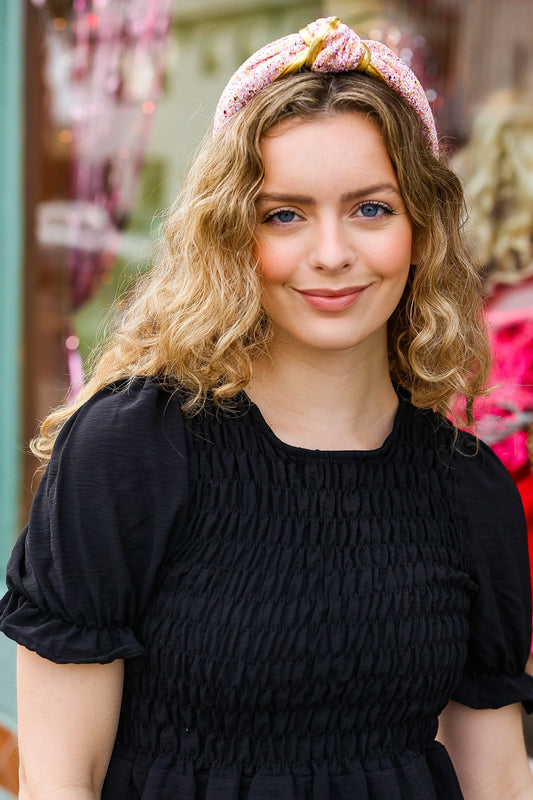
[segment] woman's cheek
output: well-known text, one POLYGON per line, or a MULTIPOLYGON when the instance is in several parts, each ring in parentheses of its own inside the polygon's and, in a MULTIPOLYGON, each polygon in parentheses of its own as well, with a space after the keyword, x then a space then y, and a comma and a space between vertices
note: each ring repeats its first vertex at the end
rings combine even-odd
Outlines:
POLYGON ((295 260, 294 248, 286 243, 278 242, 272 242, 263 238, 258 241, 255 252, 261 274, 265 279, 275 281, 282 281, 293 271, 295 260))

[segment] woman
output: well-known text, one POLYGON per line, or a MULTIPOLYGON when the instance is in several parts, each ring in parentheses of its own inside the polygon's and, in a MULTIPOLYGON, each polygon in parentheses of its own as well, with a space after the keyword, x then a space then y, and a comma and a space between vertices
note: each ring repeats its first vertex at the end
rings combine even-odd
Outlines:
POLYGON ((479 282, 461 244, 461 186, 441 160, 426 96, 408 67, 379 43, 362 40, 332 17, 264 48, 241 67, 220 99, 212 139, 205 144, 169 221, 154 271, 137 289, 78 404, 49 417, 34 447, 51 461, 34 503, 31 519, 11 558, 1 628, 20 643, 19 692, 23 798, 288 798, 397 800, 531 798, 533 786, 522 742, 518 701, 533 701, 532 680, 524 675, 531 615, 523 515, 513 482, 492 452, 469 435, 457 432, 444 416, 456 391, 465 394, 468 417, 489 368, 479 308, 479 282))

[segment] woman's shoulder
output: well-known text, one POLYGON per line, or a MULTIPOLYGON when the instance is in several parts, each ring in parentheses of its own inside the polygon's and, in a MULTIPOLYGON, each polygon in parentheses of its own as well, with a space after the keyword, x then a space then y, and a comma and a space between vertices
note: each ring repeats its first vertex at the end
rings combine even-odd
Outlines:
POLYGON ((125 378, 108 384, 97 391, 83 403, 73 416, 79 416, 92 421, 97 417, 107 417, 115 422, 149 416, 153 414, 158 415, 170 405, 174 408, 179 408, 182 401, 178 390, 173 391, 154 377, 137 377, 135 378, 125 378))
POLYGON ((420 447, 429 447, 433 448, 444 471, 449 473, 450 477, 457 479, 463 493, 474 501, 483 497, 497 501, 498 497, 512 498, 514 503, 519 495, 511 475, 491 447, 474 433, 457 427, 446 417, 429 409, 418 408, 410 404, 410 416, 412 427, 412 436, 420 447))
POLYGON ((155 450, 174 448, 183 444, 183 419, 181 409, 182 399, 178 392, 172 392, 155 379, 147 377, 114 382, 100 389, 72 414, 59 433, 54 450, 55 456, 65 450, 78 451, 86 458, 106 458, 127 460, 142 457, 144 461, 155 450))
POLYGON ((476 530, 486 544, 491 537, 497 542, 503 534, 513 539, 514 535, 521 537, 525 527, 523 507, 519 492, 511 475, 498 456, 489 445, 473 433, 456 428, 447 421, 448 432, 443 425, 441 434, 452 446, 449 459, 446 464, 450 478, 455 488, 455 495, 468 522, 470 532, 474 535, 476 530))
POLYGON ((461 432, 455 449, 454 460, 460 475, 459 485, 465 508, 472 518, 483 520, 485 530, 500 528, 500 530, 522 529, 524 525, 524 515, 522 503, 518 489, 510 473, 495 452, 482 440, 468 433, 461 432))
POLYGON ((524 512, 519 492, 511 475, 491 447, 473 433, 456 428, 451 421, 433 412, 412 407, 411 413, 415 436, 420 434, 420 442, 415 445, 414 453, 422 464, 430 463, 437 473, 437 486, 449 505, 449 511, 457 521, 458 529, 465 532, 465 543, 474 564, 481 568, 497 571, 509 560, 523 557, 527 564, 527 539, 524 512), (431 457, 422 451, 428 447, 433 451, 431 457))

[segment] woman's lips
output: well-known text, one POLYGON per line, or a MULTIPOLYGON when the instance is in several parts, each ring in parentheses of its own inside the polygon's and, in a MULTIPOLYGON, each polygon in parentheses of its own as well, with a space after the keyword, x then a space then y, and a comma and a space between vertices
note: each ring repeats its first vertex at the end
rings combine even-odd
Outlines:
POLYGON ((341 311, 346 309, 353 305, 359 298, 367 287, 365 286, 358 286, 337 290, 317 289, 301 290, 297 290, 298 292, 308 304, 317 309, 323 311, 341 311))

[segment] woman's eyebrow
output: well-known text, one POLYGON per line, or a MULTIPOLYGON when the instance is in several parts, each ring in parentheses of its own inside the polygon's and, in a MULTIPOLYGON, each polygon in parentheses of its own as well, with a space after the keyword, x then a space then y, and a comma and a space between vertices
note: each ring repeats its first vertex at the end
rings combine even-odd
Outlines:
MULTIPOLYGON (((299 203, 309 205, 315 205, 317 201, 313 196, 288 193, 280 193, 267 192, 259 194, 256 202, 299 203)), ((341 202, 349 202, 380 192, 386 191, 401 196, 399 188, 395 185, 391 183, 380 183, 345 193, 341 197, 341 202)))
POLYGON ((345 202, 359 199, 366 196, 372 195, 379 192, 386 192, 393 193, 401 197, 401 193, 398 186, 388 182, 384 182, 346 193, 341 196, 341 200, 345 202))

